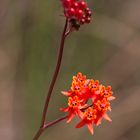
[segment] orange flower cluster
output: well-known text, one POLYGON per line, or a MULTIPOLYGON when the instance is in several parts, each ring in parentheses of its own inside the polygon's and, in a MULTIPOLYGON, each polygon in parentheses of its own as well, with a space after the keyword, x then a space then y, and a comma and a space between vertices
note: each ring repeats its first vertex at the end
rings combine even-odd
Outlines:
POLYGON ((67 122, 69 123, 74 117, 74 116, 78 116, 81 120, 76 126, 76 128, 79 128, 85 125, 87 125, 88 128, 92 135, 94 133, 93 126, 93 124, 97 126, 102 123, 101 122, 101 121, 103 118, 110 122, 111 122, 111 120, 109 116, 106 114, 107 110, 111 111, 110 102, 108 102, 116 98, 113 96, 112 95, 113 93, 110 86, 105 87, 104 85, 99 84, 99 82, 97 79, 96 81, 92 79, 87 79, 85 75, 82 75, 82 73, 78 73, 77 76, 73 76, 73 78, 71 88, 69 91, 63 91, 62 94, 68 97, 68 106, 65 108, 61 108, 60 110, 64 112, 68 112, 67 122))

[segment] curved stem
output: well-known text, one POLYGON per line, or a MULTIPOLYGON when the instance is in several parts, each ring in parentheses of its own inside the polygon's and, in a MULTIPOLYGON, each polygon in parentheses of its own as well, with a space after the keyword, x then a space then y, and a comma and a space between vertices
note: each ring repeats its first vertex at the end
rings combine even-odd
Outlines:
POLYGON ((46 117, 49 103, 51 95, 52 95, 53 88, 55 83, 60 69, 61 63, 63 52, 65 38, 66 36, 65 35, 67 28, 68 21, 66 18, 66 20, 63 33, 62 34, 61 42, 60 46, 59 53, 57 61, 57 63, 53 77, 51 83, 49 87, 48 94, 46 99, 44 108, 42 117, 41 126, 42 128, 45 122, 46 117))
MULTIPOLYGON (((47 114, 48 107, 49 103, 52 93, 57 77, 60 69, 62 59, 64 46, 65 39, 69 34, 71 30, 70 30, 67 32, 68 21, 66 18, 66 20, 63 32, 61 38, 61 40, 59 52, 57 60, 57 62, 53 77, 51 83, 49 87, 48 93, 46 98, 44 108, 43 110, 41 123, 40 128, 33 139, 34 140, 38 140, 38 139, 44 130, 44 127, 47 114)), ((51 125, 47 126, 48 127, 51 125)))

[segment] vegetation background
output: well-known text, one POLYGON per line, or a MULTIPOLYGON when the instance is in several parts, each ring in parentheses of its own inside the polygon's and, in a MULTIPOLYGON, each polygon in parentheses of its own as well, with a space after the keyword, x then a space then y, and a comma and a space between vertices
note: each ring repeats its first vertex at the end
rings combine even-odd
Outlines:
MULTIPOLYGON (((76 118, 71 124, 66 124, 64 121, 48 129, 39 140, 57 140, 58 138, 62 140, 88 140, 92 139, 97 140, 139 140, 140 138, 140 53, 140 0, 88 0, 91 9, 93 9, 92 23, 81 27, 79 31, 72 33, 66 40, 63 63, 54 90, 52 98, 50 103, 48 117, 49 121, 53 120, 63 115, 63 113, 59 111, 59 108, 66 105, 66 98, 60 94, 60 91, 69 89, 71 82, 71 77, 80 71, 85 74, 90 78, 99 79, 101 83, 108 85, 112 85, 115 97, 117 98, 112 103, 112 111, 110 115, 113 121, 110 125, 105 120, 100 126, 95 128, 95 135, 91 136, 86 127, 79 129, 75 129, 74 127, 78 120, 76 118)), ((61 15, 63 11, 59 0, 0 0, 0 140, 31 140, 38 128, 40 123, 43 106, 47 91, 53 72, 56 62, 57 53, 60 41, 61 34, 64 24, 65 19, 61 15)))

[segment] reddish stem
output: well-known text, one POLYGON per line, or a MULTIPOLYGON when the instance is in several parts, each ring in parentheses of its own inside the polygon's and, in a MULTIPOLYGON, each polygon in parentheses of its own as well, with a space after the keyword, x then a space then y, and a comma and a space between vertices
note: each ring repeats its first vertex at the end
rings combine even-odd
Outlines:
POLYGON ((44 130, 49 127, 61 121, 66 119, 68 116, 67 115, 60 118, 48 123, 44 125, 44 130))
POLYGON ((44 131, 46 129, 49 127, 54 125, 55 124, 59 123, 59 122, 64 120, 68 117, 66 116, 68 115, 64 116, 53 121, 46 124, 44 124, 43 128, 40 128, 33 139, 33 140, 37 140, 41 135, 44 131))
POLYGON ((40 137, 44 130, 43 128, 40 128, 37 132, 33 139, 34 140, 38 140, 39 136, 40 137))
MULTIPOLYGON (((38 140, 38 139, 44 130, 44 127, 48 128, 47 127, 48 127, 54 124, 49 123, 49 126, 47 123, 47 126, 45 126, 45 122, 47 114, 48 107, 49 103, 52 93, 57 77, 60 69, 62 59, 64 46, 65 39, 69 34, 71 31, 70 29, 68 32, 67 31, 68 21, 66 18, 66 20, 63 32, 62 34, 60 47, 58 57, 56 66, 53 77, 51 83, 49 87, 48 93, 46 98, 44 107, 42 117, 40 128, 33 139, 34 140, 38 140)), ((59 122, 58 120, 57 122, 59 122)))
POLYGON ((66 24, 65 22, 64 30, 62 34, 61 42, 60 46, 59 53, 57 61, 57 63, 53 77, 49 88, 47 98, 46 99, 44 108, 42 117, 41 126, 42 128, 44 125, 47 113, 49 103, 51 95, 52 95, 52 93, 56 80, 60 69, 61 63, 63 52, 65 38, 66 36, 65 35, 67 28, 67 26, 68 22, 66 18, 66 24))

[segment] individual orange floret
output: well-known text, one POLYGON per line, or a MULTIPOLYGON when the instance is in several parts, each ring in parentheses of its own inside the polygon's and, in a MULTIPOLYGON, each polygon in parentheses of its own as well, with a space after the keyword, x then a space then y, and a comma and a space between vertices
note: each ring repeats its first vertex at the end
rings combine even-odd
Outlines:
POLYGON ((78 97, 79 96, 74 96, 73 98, 71 97, 68 98, 68 106, 72 108, 78 108, 80 106, 81 102, 78 97))
POLYGON ((102 85, 100 85, 100 93, 103 98, 108 98, 106 99, 110 101, 114 99, 115 99, 115 97, 111 95, 113 94, 113 93, 111 89, 111 86, 108 86, 106 87, 102 85))
POLYGON ((88 95, 89 93, 89 98, 91 98, 93 102, 94 102, 98 95, 99 93, 100 95, 99 88, 99 81, 98 80, 94 81, 92 78, 91 80, 89 80, 88 86, 89 90, 88 95))
POLYGON ((81 118, 83 114, 80 109, 84 108, 88 105, 82 103, 83 101, 78 98, 80 97, 77 96, 73 96, 75 97, 69 97, 68 100, 68 107, 59 109, 64 112, 68 112, 69 113, 68 116, 67 122, 69 123, 73 118, 76 114, 77 115, 81 118))
POLYGON ((87 125, 88 128, 91 134, 93 134, 94 133, 93 124, 96 118, 96 111, 97 113, 96 109, 94 109, 91 107, 90 107, 84 112, 84 116, 81 122, 79 122, 76 126, 76 128, 81 128, 82 126, 87 125))
POLYGON ((77 76, 73 76, 73 82, 78 82, 82 84, 84 84, 86 79, 86 76, 84 75, 81 74, 83 73, 78 72, 77 76))
POLYGON ((62 91, 61 93, 66 96, 72 96, 72 97, 76 95, 81 97, 82 99, 82 95, 87 91, 85 91, 87 82, 89 80, 87 80, 85 75, 81 75, 83 74, 79 72, 77 75, 78 76, 73 76, 72 84, 70 90, 66 91, 62 91))
POLYGON ((83 84, 76 82, 72 82, 72 84, 71 88, 72 92, 78 93, 82 91, 83 87, 83 84))
POLYGON ((98 126, 101 122, 102 118, 103 118, 110 122, 112 121, 109 116, 108 116, 106 112, 107 110, 111 111, 110 103, 108 102, 106 98, 101 99, 103 100, 98 100, 94 105, 94 107, 97 111, 97 117, 95 121, 95 124, 98 126))
POLYGON ((98 110, 104 112, 108 110, 112 111, 111 110, 110 103, 108 102, 106 98, 101 99, 103 100, 98 100, 95 104, 95 105, 97 109, 98 110))
POLYGON ((73 76, 72 84, 71 88, 72 92, 78 93, 82 91, 86 81, 86 76, 85 75, 81 75, 83 74, 79 72, 77 75, 78 76, 73 76))
POLYGON ((88 86, 91 91, 91 92, 95 92, 99 90, 99 81, 98 80, 94 81, 92 78, 89 82, 88 86))

